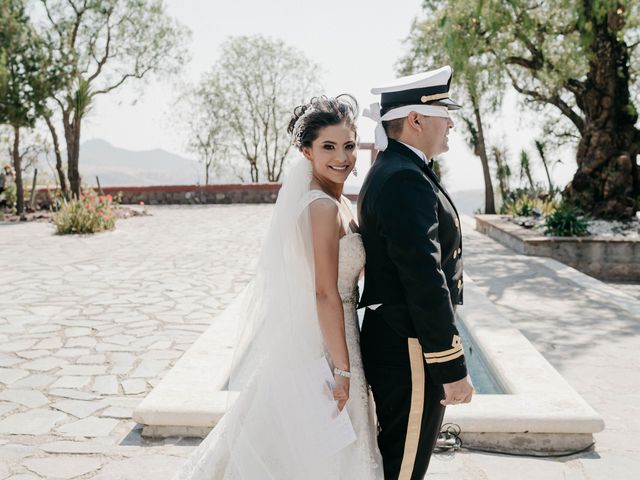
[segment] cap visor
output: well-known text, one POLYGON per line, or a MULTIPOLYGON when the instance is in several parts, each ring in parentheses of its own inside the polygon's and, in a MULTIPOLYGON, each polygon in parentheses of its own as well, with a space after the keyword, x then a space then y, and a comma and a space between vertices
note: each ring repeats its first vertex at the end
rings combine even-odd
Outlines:
POLYGON ((446 99, 441 99, 433 103, 442 104, 443 106, 447 106, 448 110, 457 110, 463 107, 460 105, 454 102, 450 99, 448 98, 444 98, 446 99))

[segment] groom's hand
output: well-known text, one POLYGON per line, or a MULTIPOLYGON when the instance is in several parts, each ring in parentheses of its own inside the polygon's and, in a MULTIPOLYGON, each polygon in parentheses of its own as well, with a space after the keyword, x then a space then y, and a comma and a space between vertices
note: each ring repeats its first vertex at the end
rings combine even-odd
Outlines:
POLYGON ((445 398, 440 402, 443 406, 467 403, 471 401, 474 390, 470 377, 467 375, 466 377, 458 381, 442 385, 444 388, 445 398))

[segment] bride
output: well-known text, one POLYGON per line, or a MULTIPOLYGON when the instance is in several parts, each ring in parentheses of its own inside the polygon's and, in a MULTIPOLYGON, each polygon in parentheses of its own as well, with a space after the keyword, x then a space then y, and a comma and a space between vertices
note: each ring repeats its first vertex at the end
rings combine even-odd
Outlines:
POLYGON ((288 129, 294 145, 303 155, 290 170, 280 191, 271 222, 259 259, 255 277, 223 315, 232 315, 239 326, 239 338, 228 384, 229 392, 240 392, 222 419, 190 456, 173 478, 177 480, 240 479, 244 480, 343 479, 383 479, 382 462, 377 446, 373 408, 363 371, 359 345, 359 328, 355 309, 358 298, 357 283, 365 263, 364 248, 348 202, 342 194, 344 183, 355 166, 357 146, 356 129, 357 103, 351 96, 342 95, 335 98, 319 97, 295 109, 288 129), (357 439, 345 447, 327 444, 326 400, 321 393, 309 394, 310 367, 324 357, 330 363, 335 383, 327 395, 336 401, 338 410, 347 409, 357 439))

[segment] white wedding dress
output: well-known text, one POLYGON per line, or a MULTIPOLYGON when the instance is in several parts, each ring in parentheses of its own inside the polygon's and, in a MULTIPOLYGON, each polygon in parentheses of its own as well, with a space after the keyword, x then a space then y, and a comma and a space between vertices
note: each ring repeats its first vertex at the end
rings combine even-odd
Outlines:
POLYGON ((338 289, 342 300, 351 372, 350 397, 346 407, 357 437, 356 441, 334 454, 324 456, 316 442, 324 426, 314 413, 314 405, 300 405, 301 416, 292 411, 279 408, 283 395, 295 401, 298 385, 287 384, 287 371, 296 366, 310 362, 326 353, 319 328, 316 309, 308 206, 318 199, 333 199, 320 190, 309 190, 310 166, 306 160, 301 160, 284 182, 258 266, 256 277, 232 310, 247 317, 239 320, 249 324, 241 327, 241 343, 248 345, 236 362, 236 372, 230 381, 230 389, 241 390, 237 400, 220 421, 180 468, 172 480, 383 480, 382 460, 376 442, 376 425, 372 399, 365 379, 359 347, 359 325, 356 309, 358 297, 358 281, 365 263, 365 253, 361 237, 344 222, 346 233, 339 241, 338 289))

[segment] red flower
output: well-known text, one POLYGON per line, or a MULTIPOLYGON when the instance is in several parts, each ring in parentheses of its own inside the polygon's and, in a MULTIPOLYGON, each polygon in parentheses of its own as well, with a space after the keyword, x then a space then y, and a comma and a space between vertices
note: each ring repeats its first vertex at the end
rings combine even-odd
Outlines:
POLYGON ((139 204, 142 206, 144 206, 144 201, 140 201, 139 204))

